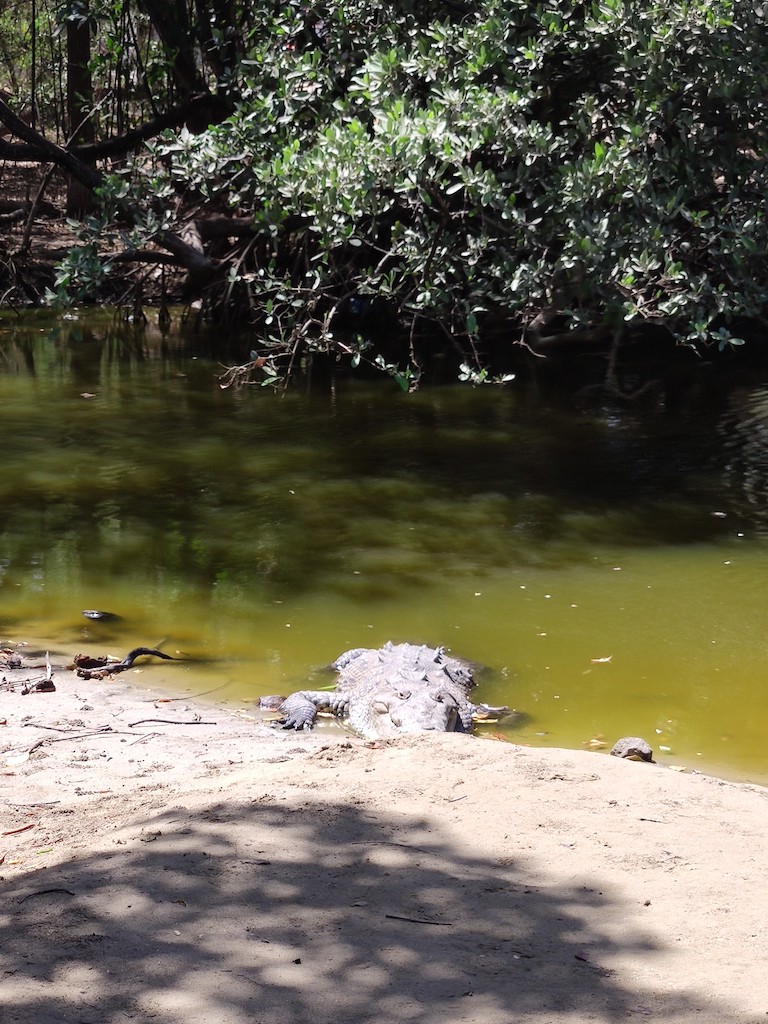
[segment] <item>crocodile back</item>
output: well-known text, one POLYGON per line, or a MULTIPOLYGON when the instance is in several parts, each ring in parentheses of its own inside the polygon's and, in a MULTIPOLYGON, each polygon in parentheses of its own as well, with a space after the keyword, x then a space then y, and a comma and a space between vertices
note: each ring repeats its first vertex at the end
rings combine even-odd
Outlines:
POLYGON ((354 649, 341 655, 331 666, 340 672, 336 691, 344 692, 357 699, 380 691, 388 685, 399 687, 405 685, 422 689, 443 688, 458 701, 466 700, 475 684, 470 665, 446 654, 444 649, 406 643, 398 644, 388 642, 378 649, 354 649))
POLYGON ((419 731, 462 731, 469 727, 471 708, 467 697, 475 682, 470 665, 446 655, 444 648, 431 648, 425 645, 395 644, 389 642, 379 649, 355 649, 344 653, 333 665, 339 672, 336 690, 338 702, 343 705, 351 727, 362 735, 377 738, 419 731))

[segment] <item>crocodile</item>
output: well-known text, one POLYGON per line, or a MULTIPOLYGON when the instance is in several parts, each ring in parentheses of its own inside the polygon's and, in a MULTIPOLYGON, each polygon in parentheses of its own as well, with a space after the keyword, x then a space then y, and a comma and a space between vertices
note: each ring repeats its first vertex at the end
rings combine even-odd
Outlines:
POLYGON ((312 729, 318 709, 328 709, 358 734, 369 739, 380 739, 420 731, 469 732, 477 718, 510 714, 509 708, 495 708, 470 702, 469 695, 475 684, 472 668, 468 663, 446 655, 444 648, 387 642, 379 649, 356 648, 343 653, 331 667, 339 673, 334 691, 301 690, 291 694, 279 705, 280 723, 286 729, 312 729))

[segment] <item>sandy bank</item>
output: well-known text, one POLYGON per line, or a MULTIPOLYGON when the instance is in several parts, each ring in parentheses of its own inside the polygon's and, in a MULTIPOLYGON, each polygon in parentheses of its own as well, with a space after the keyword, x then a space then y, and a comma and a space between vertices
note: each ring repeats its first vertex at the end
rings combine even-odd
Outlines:
POLYGON ((272 730, 241 709, 134 686, 163 676, 150 669, 111 681, 85 681, 57 670, 55 693, 22 694, 17 684, 1 693, 2 793, 2 1021, 12 1023, 156 1021, 192 1024, 311 1024, 471 1021, 480 1024, 646 1020, 706 1024, 765 1021, 768 1009, 765 945, 768 790, 586 752, 528 749, 468 736, 419 736, 375 746, 333 729, 299 736, 272 730))

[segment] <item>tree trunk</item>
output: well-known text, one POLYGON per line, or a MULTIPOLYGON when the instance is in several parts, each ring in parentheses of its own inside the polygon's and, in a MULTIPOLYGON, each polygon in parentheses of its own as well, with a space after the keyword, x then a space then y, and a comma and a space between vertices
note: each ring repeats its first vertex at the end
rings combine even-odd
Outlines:
MULTIPOLYGON (((69 145, 80 145, 93 143, 95 136, 93 120, 90 115, 93 108, 93 88, 89 65, 91 45, 91 30, 86 11, 84 16, 77 20, 71 18, 67 23, 67 104, 69 145)), ((92 212, 95 206, 93 192, 81 181, 71 175, 68 181, 66 211, 69 217, 82 218, 92 212)), ((95 162, 91 164, 95 170, 95 162)))

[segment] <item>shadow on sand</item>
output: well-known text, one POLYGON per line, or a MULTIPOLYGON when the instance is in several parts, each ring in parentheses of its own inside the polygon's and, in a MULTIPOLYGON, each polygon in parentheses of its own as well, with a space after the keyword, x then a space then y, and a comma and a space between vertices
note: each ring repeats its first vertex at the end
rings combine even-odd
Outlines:
POLYGON ((396 818, 330 802, 308 802, 298 810, 262 803, 220 803, 195 813, 180 805, 118 832, 96 853, 2 883, 3 1019, 11 1024, 111 1024, 131 1020, 155 1020, 194 1024, 337 1024, 341 1022, 521 1022, 740 1019, 734 1010, 681 994, 654 996, 652 980, 632 991, 609 969, 625 952, 648 961, 642 974, 650 979, 656 947, 647 935, 627 934, 619 945, 598 926, 619 912, 609 893, 582 886, 531 885, 525 858, 483 859, 468 856, 435 824, 398 813, 396 818))

